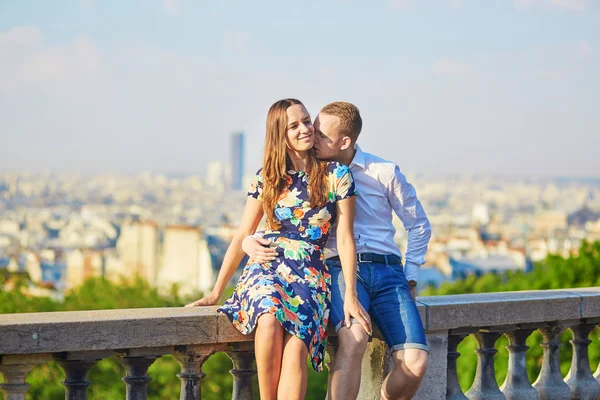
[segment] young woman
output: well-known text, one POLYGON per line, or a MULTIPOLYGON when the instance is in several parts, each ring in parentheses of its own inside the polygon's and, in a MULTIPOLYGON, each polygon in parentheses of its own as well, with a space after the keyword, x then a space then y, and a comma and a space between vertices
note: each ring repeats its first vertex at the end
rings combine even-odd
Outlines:
POLYGON ((314 130, 310 116, 301 102, 294 99, 284 99, 273 104, 268 112, 263 169, 259 170, 250 189, 241 224, 226 253, 215 287, 208 296, 187 306, 215 305, 244 255, 241 244, 245 237, 254 233, 262 217, 266 215, 266 238, 271 239, 276 252, 266 260, 249 260, 231 298, 218 310, 226 315, 240 332, 248 334, 255 330, 255 353, 261 399, 303 399, 306 391, 306 360, 309 353, 314 369, 322 371, 329 311, 330 276, 324 262, 323 252, 330 230, 336 228, 338 248, 350 294, 346 299, 345 308, 349 327, 350 315, 370 331, 370 318, 356 298, 356 262, 353 235, 353 222, 355 210, 355 187, 349 168, 336 162, 318 161, 313 150, 314 130))

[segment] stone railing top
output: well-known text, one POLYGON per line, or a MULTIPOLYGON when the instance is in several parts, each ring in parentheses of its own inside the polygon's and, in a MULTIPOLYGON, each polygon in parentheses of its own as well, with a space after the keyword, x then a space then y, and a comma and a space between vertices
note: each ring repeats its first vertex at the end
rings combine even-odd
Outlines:
MULTIPOLYGON (((15 314, 0 314, 0 355, 131 349, 187 345, 218 344, 251 341, 253 337, 242 335, 234 328, 226 317, 216 312, 217 306, 192 308, 155 308, 15 314)), ((418 297, 419 309, 426 331, 433 331, 459 329, 472 329, 524 324, 542 324, 548 322, 587 319, 600 320, 600 287, 593 288, 540 291, 506 292, 479 294, 418 297)))

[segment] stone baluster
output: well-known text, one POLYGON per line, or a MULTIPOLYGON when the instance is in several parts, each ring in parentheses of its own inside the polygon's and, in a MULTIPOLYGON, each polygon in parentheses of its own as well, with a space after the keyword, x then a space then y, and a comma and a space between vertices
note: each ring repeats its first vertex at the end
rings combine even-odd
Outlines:
POLYGON ((459 383, 457 371, 457 360, 460 354, 457 350, 458 346, 468 334, 455 334, 449 333, 448 342, 447 365, 447 379, 446 400, 465 400, 467 399, 462 390, 459 383))
POLYGON ((51 354, 45 354, 12 355, 8 355, 0 356, 0 372, 4 377, 4 383, 0 384, 0 388, 4 394, 4 400, 25 400, 29 386, 26 382, 26 378, 29 372, 38 364, 45 363, 52 360, 51 354))
POLYGON ((26 377, 36 364, 24 364, 10 365, 0 364, 0 371, 4 377, 4 383, 0 384, 0 388, 4 394, 4 400, 25 400, 27 391, 28 391, 30 385, 26 383, 26 377))
POLYGON ((505 396, 498 387, 495 377, 494 362, 494 358, 497 351, 495 347, 495 343, 502 333, 498 332, 491 332, 482 330, 474 335, 478 343, 477 355, 478 361, 475 379, 473 385, 466 394, 467 398, 471 400, 505 400, 505 396))
POLYGON ((65 389, 65 400, 83 400, 87 398, 87 388, 92 384, 87 379, 87 374, 91 367, 98 361, 103 358, 112 356, 112 352, 100 351, 83 351, 79 352, 66 352, 53 354, 55 360, 65 373, 66 379, 61 382, 65 389))
POLYGON ((593 375, 597 382, 598 381, 600 384, 600 363, 599 363, 597 368, 594 374, 595 375, 593 375))
POLYGON ((254 366, 254 355, 252 343, 244 343, 236 346, 233 346, 226 352, 233 362, 233 367, 230 371, 233 377, 233 385, 232 400, 252 400, 253 396, 252 381, 253 377, 256 373, 254 366))
POLYGON ((147 399, 147 385, 151 379, 147 374, 148 369, 160 355, 170 352, 172 352, 172 348, 159 348, 155 349, 132 349, 124 351, 119 351, 115 353, 118 358, 126 369, 126 376, 122 378, 126 385, 126 400, 143 400, 147 399))
POLYGON ((526 352, 529 348, 526 344, 526 340, 535 329, 520 329, 515 331, 505 332, 510 344, 506 347, 509 353, 508 370, 506 378, 500 389, 505 395, 507 400, 537 400, 538 396, 537 392, 529 380, 526 368, 526 352))
POLYGON ((180 400, 201 400, 201 385, 202 381, 206 375, 202 371, 202 366, 207 359, 216 351, 225 349, 225 346, 209 345, 190 345, 188 346, 177 346, 173 355, 180 365, 181 372, 177 375, 181 381, 180 400))
POLYGON ((581 324, 570 328, 573 334, 573 338, 570 342, 573 350, 571 368, 565 380, 571 391, 571 398, 583 400, 597 400, 600 396, 600 385, 594 378, 591 371, 588 354, 588 347, 591 342, 588 337, 590 333, 594 328, 596 324, 581 324))
POLYGON ((550 325, 539 329, 543 337, 543 342, 541 345, 543 349, 543 358, 542 367, 539 376, 532 386, 538 391, 539 400, 570 400, 570 388, 563 380, 560 370, 560 363, 559 350, 561 345, 560 341, 560 337, 564 329, 556 325, 550 325))

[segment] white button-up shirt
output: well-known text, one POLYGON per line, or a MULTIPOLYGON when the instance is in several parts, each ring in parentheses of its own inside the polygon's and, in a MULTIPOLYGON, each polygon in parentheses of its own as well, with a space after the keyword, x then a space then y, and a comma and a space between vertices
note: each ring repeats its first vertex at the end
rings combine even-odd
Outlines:
MULTIPOLYGON (((405 258, 404 269, 407 280, 417 280, 418 272, 421 265, 425 263, 425 256, 431 235, 431 228, 430 223, 417 196, 414 188, 400 171, 399 167, 393 163, 362 151, 359 146, 355 145, 356 153, 350 165, 357 191, 356 212, 354 224, 354 231, 357 253, 371 252, 381 254, 393 254, 401 257, 401 253, 394 241, 395 229, 392 223, 392 211, 396 213, 408 233, 408 243, 405 258)), ((329 235, 325 254, 327 258, 337 255, 335 228, 329 235)))

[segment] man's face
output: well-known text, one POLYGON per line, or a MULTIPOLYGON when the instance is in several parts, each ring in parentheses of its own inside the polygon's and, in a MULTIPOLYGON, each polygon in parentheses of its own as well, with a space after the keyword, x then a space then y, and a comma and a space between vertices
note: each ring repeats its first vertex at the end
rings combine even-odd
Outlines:
POLYGON ((340 122, 339 117, 322 113, 320 113, 317 117, 314 123, 315 131, 315 136, 314 147, 317 157, 324 160, 336 160, 340 156, 343 137, 339 132, 339 128, 340 122))

